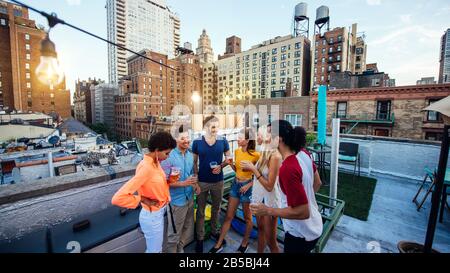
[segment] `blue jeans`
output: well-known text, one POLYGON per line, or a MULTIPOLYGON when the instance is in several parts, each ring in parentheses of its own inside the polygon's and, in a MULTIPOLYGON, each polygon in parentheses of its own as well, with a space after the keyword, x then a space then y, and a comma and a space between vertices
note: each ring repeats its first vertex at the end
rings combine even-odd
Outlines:
POLYGON ((166 207, 164 207, 159 210, 155 212, 151 212, 144 209, 141 210, 139 217, 140 226, 146 240, 146 253, 161 253, 163 244, 164 232, 164 216, 166 211, 166 207))
POLYGON ((252 187, 244 194, 241 193, 240 190, 243 186, 247 185, 253 180, 251 179, 245 182, 237 182, 236 179, 235 179, 232 184, 230 192, 230 195, 231 197, 239 199, 241 203, 250 203, 251 201, 252 191, 252 187))

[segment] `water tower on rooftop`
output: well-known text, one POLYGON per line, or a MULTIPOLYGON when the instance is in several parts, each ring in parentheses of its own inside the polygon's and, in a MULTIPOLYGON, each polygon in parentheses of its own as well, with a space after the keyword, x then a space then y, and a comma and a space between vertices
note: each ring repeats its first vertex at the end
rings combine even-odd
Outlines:
POLYGON ((330 29, 330 25, 329 8, 326 6, 320 6, 317 10, 316 12, 315 29, 316 34, 320 34, 321 35, 322 28, 325 26, 326 27, 326 31, 329 31, 330 29))
POLYGON ((294 17, 294 36, 297 37, 301 36, 308 37, 309 37, 309 18, 307 15, 307 3, 301 2, 303 3, 300 3, 295 6, 294 17))

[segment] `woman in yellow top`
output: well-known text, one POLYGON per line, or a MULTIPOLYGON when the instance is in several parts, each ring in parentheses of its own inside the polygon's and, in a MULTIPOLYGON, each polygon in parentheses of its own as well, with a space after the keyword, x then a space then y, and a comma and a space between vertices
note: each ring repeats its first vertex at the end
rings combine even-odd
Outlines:
POLYGON ((243 210, 246 223, 246 230, 241 244, 237 251, 242 253, 246 252, 248 247, 250 234, 253 227, 252 215, 250 209, 250 198, 252 194, 253 174, 251 171, 244 170, 240 165, 244 162, 250 162, 256 165, 261 155, 255 151, 256 142, 255 141, 255 135, 250 128, 247 128, 242 130, 238 136, 238 144, 239 148, 235 151, 235 164, 230 164, 236 173, 236 176, 231 188, 228 203, 228 207, 225 222, 223 223, 220 236, 216 244, 208 253, 217 253, 222 251, 225 244, 226 244, 225 237, 230 227, 239 205, 239 203, 242 203, 243 210))

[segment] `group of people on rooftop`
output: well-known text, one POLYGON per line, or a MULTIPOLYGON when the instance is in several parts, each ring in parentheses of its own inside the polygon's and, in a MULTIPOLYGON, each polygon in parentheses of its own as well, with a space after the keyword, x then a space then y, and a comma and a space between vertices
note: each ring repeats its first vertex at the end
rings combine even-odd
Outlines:
POLYGON ((286 120, 278 120, 258 128, 257 132, 250 128, 242 128, 237 139, 238 147, 232 157, 229 142, 223 137, 218 135, 219 119, 212 115, 204 120, 205 135, 192 142, 186 126, 179 126, 174 134, 159 132, 150 137, 148 145, 149 151, 137 167, 135 176, 122 186, 112 198, 112 205, 133 209, 142 206, 139 218, 140 226, 146 241, 146 253, 182 253, 191 236, 195 232, 197 253, 204 253, 205 227, 205 211, 208 199, 211 204, 211 236, 216 242, 208 253, 220 253, 227 243, 225 239, 240 204, 242 209, 246 225, 244 236, 237 252, 244 253, 248 250, 250 235, 253 229, 253 214, 256 218, 258 230, 258 253, 264 253, 268 245, 271 253, 279 253, 280 249, 277 242, 277 228, 280 217, 284 228, 284 253, 310 253, 322 234, 323 223, 314 194, 320 189, 321 181, 312 157, 305 149, 306 143, 306 130, 301 127, 294 127, 286 120), (235 177, 229 192, 227 213, 219 231, 219 222, 220 210, 224 193, 224 178, 223 169, 229 165, 235 172, 235 177), (194 195, 196 195, 197 208, 195 213, 194 195))

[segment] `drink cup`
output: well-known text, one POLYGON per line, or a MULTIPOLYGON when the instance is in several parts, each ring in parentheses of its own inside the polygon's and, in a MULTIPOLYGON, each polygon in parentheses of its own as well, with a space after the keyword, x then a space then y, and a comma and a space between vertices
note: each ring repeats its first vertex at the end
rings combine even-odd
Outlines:
POLYGON ((213 161, 214 162, 210 162, 210 166, 211 170, 213 170, 217 168, 219 166, 217 162, 213 161))
POLYGON ((180 168, 176 167, 172 167, 171 170, 171 174, 170 174, 172 182, 173 181, 179 181, 180 177, 180 172, 181 172, 180 168))

